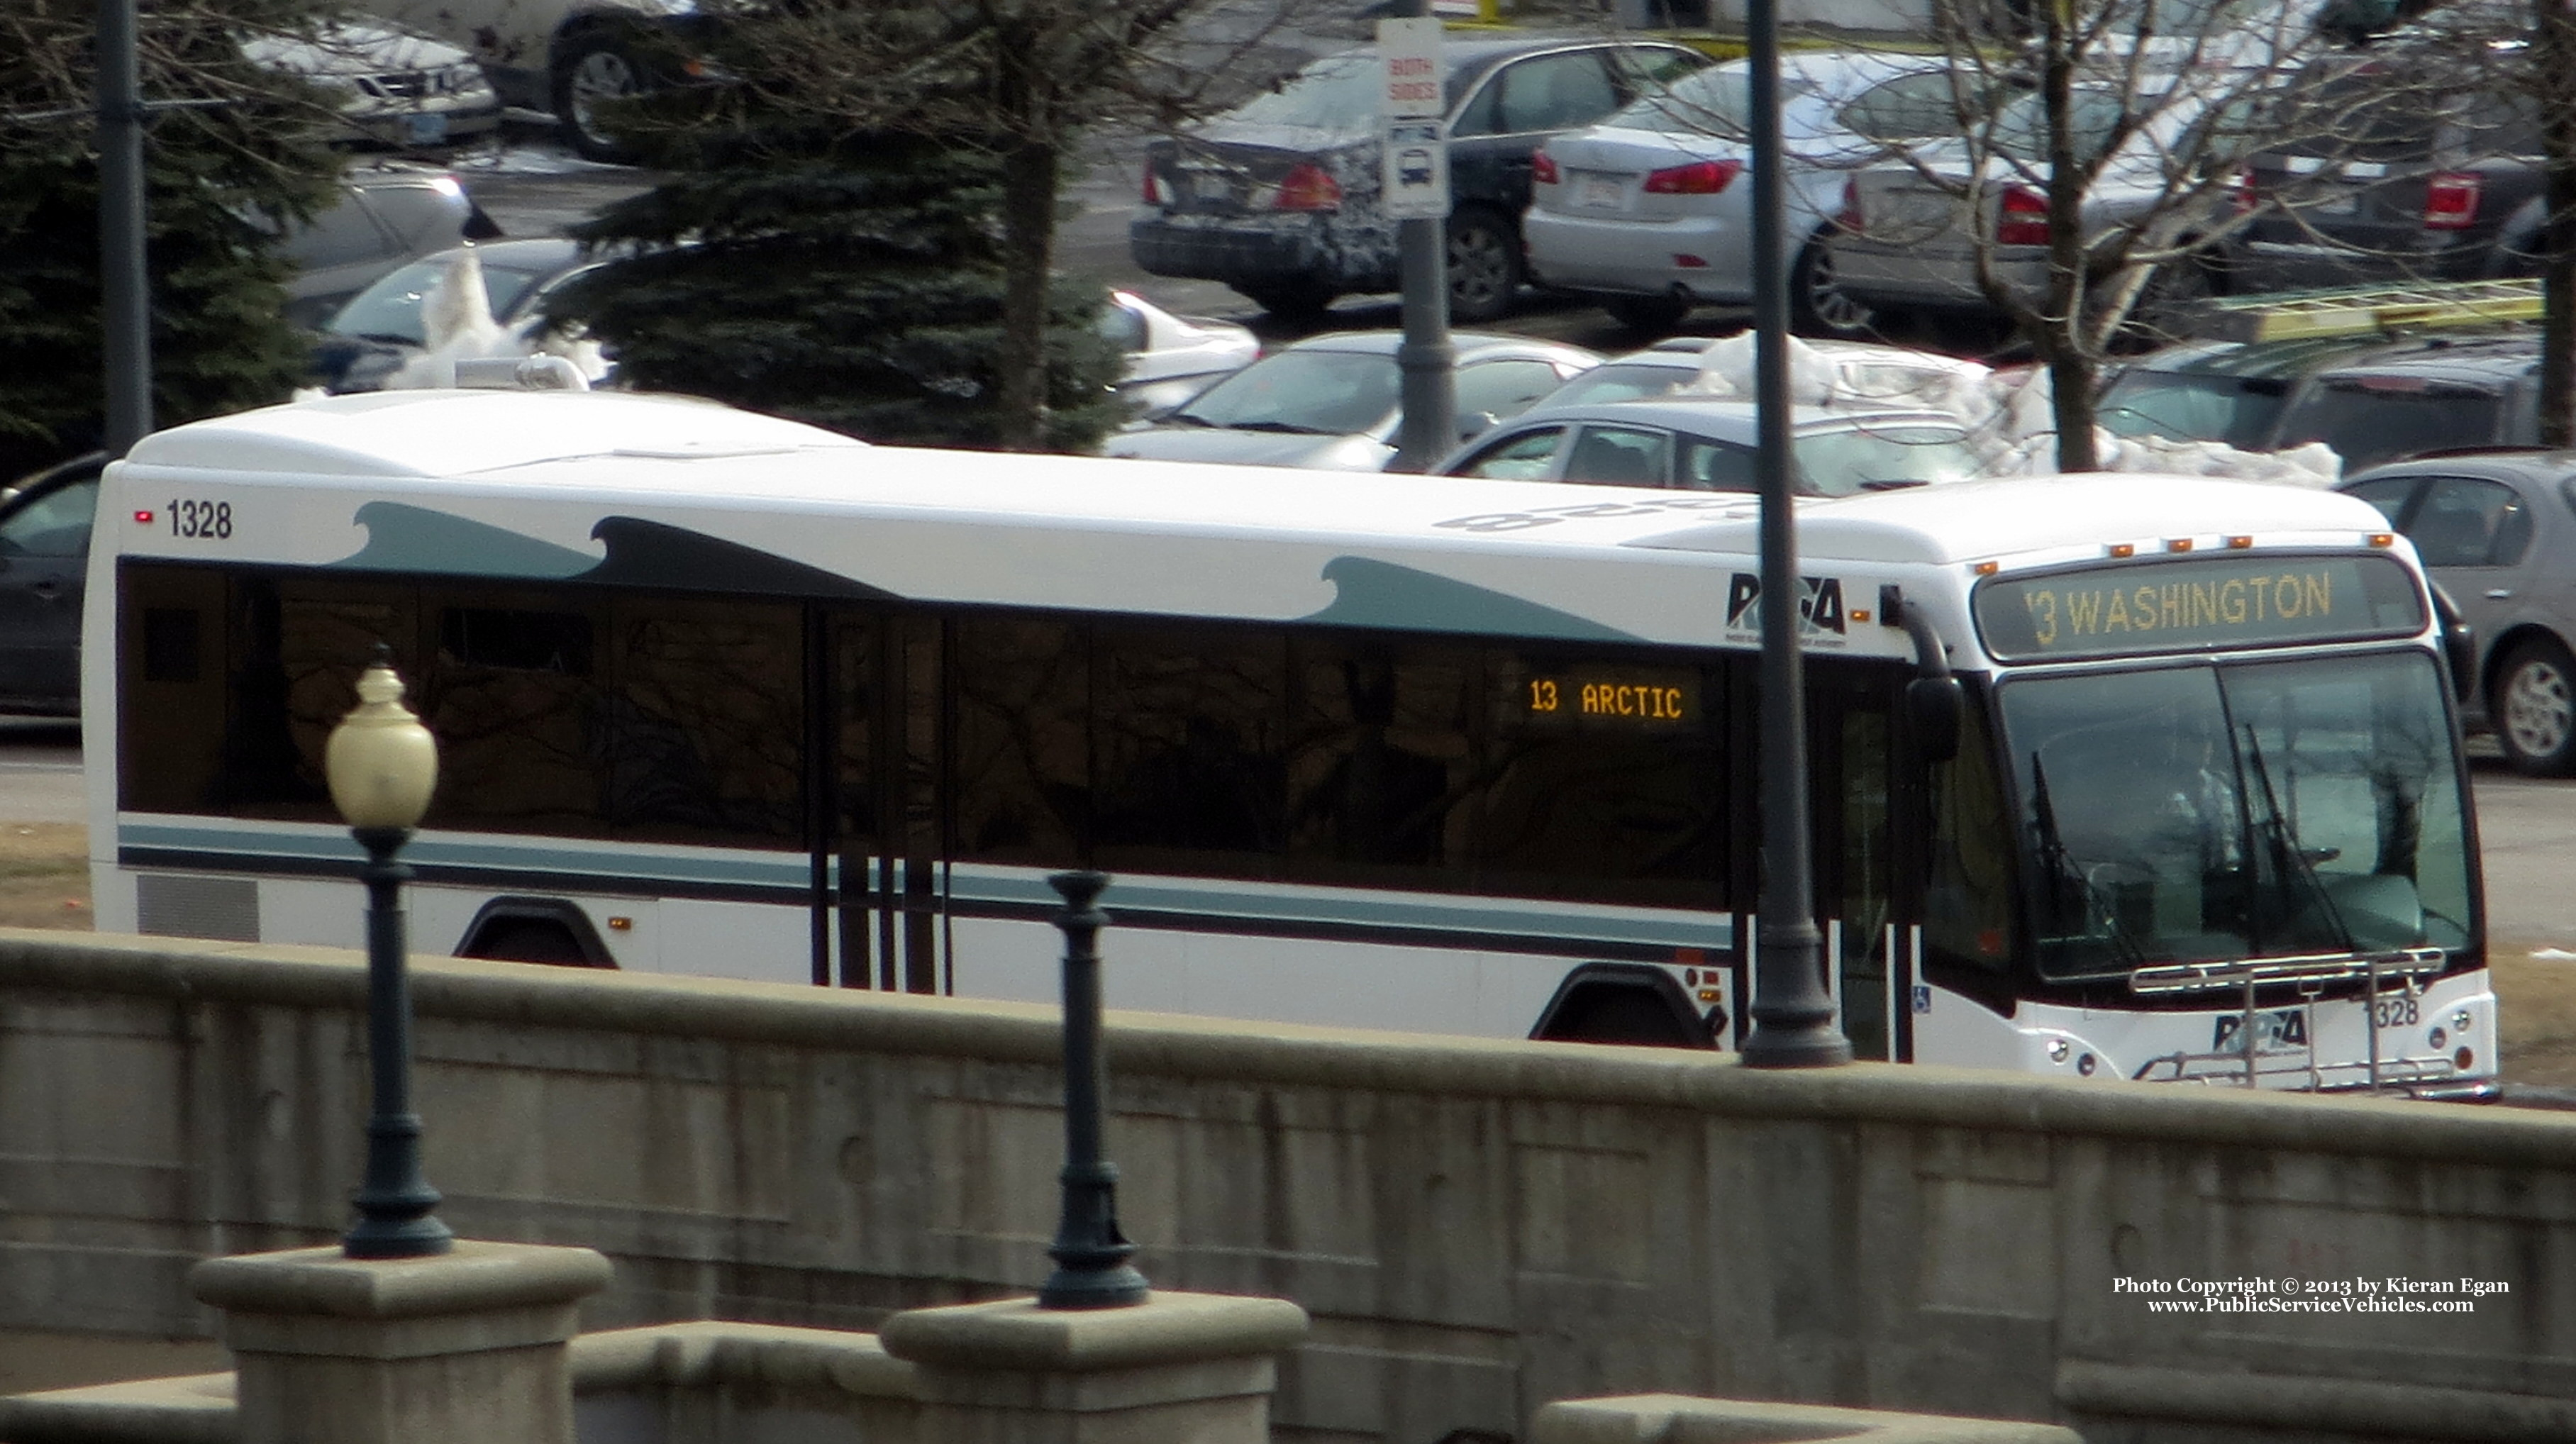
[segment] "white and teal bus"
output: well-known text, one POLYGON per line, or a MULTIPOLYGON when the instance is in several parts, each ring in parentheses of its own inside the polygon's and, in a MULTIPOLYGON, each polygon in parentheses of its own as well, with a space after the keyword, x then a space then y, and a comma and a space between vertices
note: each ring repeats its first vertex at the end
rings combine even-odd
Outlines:
MULTIPOLYGON (((1077 865, 1111 872, 1108 992, 1113 1005, 1274 1021, 1724 1048, 1742 1036, 1758 864, 1756 507, 1743 495, 881 448, 706 403, 634 395, 457 391, 343 396, 159 432, 108 471, 89 577, 84 714, 99 925, 162 935, 357 945, 356 849, 328 805, 317 759, 380 642, 442 746, 442 785, 408 860, 415 946, 471 956, 994 998, 1052 999, 1060 950, 1046 874, 1077 865)), ((1840 1019, 1862 1055, 2093 1078, 2482 1096, 2498 1071, 2472 815, 2437 618, 2410 548, 2363 502, 2286 487, 2128 474, 1970 483, 1800 504, 1816 897, 1840 1019), (1918 679, 1948 673, 1963 705, 1925 707, 1918 679)))

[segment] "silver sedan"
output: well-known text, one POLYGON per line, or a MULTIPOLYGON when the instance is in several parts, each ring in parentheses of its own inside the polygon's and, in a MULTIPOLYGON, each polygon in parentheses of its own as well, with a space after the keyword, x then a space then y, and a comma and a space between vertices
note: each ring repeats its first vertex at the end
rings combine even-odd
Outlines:
MULTIPOLYGON (((1698 72, 1586 129, 1550 139, 1534 159, 1533 202, 1522 223, 1530 273, 1548 288, 1595 297, 1614 318, 1639 331, 1668 331, 1700 302, 1743 303, 1751 297, 1750 151, 1744 138, 1751 74, 1740 60, 1698 72)), ((1889 141, 1956 134, 1962 110, 1979 110, 1973 78, 1953 71, 1941 56, 1831 50, 1783 57, 1781 78, 1786 220, 1793 322, 1814 333, 1865 328, 1870 315, 1836 288, 1827 242, 1848 175, 1858 166, 1887 156, 1889 141)))

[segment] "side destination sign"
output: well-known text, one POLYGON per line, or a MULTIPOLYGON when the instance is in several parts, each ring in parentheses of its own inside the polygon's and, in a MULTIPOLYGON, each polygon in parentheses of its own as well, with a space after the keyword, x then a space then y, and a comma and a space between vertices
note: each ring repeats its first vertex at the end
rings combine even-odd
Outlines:
POLYGON ((1975 591, 1972 610, 1987 649, 1997 660, 2026 662, 2415 635, 2426 625, 2421 592, 2400 562, 2379 553, 2332 556, 2219 557, 2137 563, 1983 581, 1975 591))

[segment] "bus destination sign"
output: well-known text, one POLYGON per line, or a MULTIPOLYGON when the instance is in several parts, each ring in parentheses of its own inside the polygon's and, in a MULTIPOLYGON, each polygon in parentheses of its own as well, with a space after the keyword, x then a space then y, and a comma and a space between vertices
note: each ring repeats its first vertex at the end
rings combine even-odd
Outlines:
POLYGON ((1972 607, 1988 652, 2006 662, 2130 656, 2224 647, 2260 646, 2414 635, 2425 626, 2421 595, 2403 566, 2390 556, 2213 557, 2139 563, 1984 581, 1976 590, 1972 607))
POLYGON ((1532 669, 1519 678, 1517 705, 1512 710, 1523 725, 1544 728, 1572 726, 1586 731, 1655 731, 1696 726, 1700 720, 1699 679, 1695 672, 1678 669, 1532 669))

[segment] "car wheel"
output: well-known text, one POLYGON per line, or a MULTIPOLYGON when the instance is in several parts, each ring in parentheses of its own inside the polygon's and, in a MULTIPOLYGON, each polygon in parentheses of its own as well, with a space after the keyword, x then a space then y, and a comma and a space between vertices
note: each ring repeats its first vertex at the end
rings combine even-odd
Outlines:
POLYGON ((2563 646, 2551 639, 2537 638, 2517 644, 2495 676, 2492 706, 2497 738, 2511 766, 2528 775, 2557 777, 2576 772, 2576 664, 2563 646))
POLYGON ((1268 314, 1284 322, 1303 324, 1312 324, 1324 315, 1336 295, 1331 289, 1311 280, 1263 284, 1234 283, 1232 287, 1268 314))
POLYGON ((1522 279, 1518 236, 1512 224, 1498 213, 1479 207, 1468 207, 1454 213, 1447 227, 1447 264, 1451 319, 1458 322, 1481 323, 1497 319, 1510 312, 1522 279))
POLYGON ((1840 337, 1873 333, 1880 319, 1871 307, 1842 290, 1835 281, 1829 244, 1831 228, 1824 228, 1812 235, 1794 260, 1788 280, 1791 328, 1806 335, 1840 337))
POLYGON ((603 128, 599 111, 606 105, 641 94, 647 87, 645 73, 629 47, 613 34, 596 31, 566 39, 554 59, 552 78, 554 108, 564 141, 586 160, 631 164, 634 153, 603 128))
POLYGON ((1619 325, 1644 337, 1660 338, 1676 329, 1693 308, 1692 302, 1676 296, 1638 296, 1604 300, 1601 308, 1619 325))

